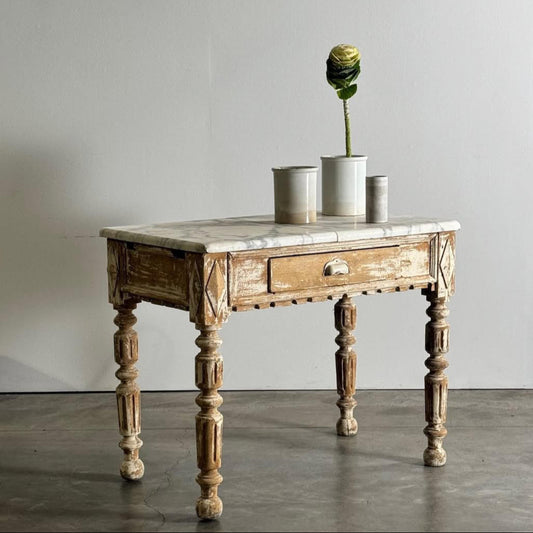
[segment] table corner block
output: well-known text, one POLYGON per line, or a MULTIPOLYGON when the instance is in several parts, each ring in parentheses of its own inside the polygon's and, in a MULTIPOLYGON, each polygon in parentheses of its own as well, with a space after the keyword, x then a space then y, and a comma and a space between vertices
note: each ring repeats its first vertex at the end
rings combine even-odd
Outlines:
POLYGON ((228 319, 231 309, 228 304, 228 257, 226 252, 218 253, 186 253, 186 260, 189 283, 189 311, 190 321, 198 324, 211 325, 224 323, 228 319))

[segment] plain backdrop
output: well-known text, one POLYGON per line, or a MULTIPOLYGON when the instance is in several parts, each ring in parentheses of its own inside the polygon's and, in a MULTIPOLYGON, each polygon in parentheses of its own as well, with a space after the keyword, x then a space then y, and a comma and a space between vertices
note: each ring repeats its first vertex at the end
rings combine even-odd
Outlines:
MULTIPOLYGON (((345 42, 358 46, 362 55, 358 94, 351 100, 354 153, 368 154, 368 174, 388 174, 391 213, 459 219, 462 225, 457 244, 457 293, 451 302, 450 386, 458 388, 533 387, 532 261, 531 257, 533 172, 533 1, 281 1, 154 1, 0 0, 0 391, 112 390, 117 384, 112 349, 114 311, 107 302, 105 240, 97 236, 101 226, 272 213, 273 207, 272 165, 319 164, 321 155, 344 151, 342 104, 325 80, 325 61, 332 46, 345 42)), ((222 331, 226 389, 327 389, 335 388, 333 302, 233 314, 222 331)), ((359 297, 357 330, 358 388, 420 388, 425 374, 424 330, 426 302, 419 292, 359 297)), ((140 343, 139 382, 143 389, 194 389, 195 330, 186 313, 142 303, 138 309, 140 343)))

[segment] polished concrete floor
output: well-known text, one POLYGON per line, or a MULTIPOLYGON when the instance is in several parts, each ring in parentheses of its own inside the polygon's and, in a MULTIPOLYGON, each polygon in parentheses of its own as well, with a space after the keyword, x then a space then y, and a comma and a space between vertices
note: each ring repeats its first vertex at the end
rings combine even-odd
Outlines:
POLYGON ((362 391, 357 394, 359 433, 354 439, 337 437, 334 430, 337 413, 335 391, 277 392, 226 392, 222 410, 225 416, 222 496, 225 514, 216 522, 197 522, 193 506, 200 488, 195 484, 194 393, 143 393, 143 459, 147 469, 142 482, 123 482, 117 473, 120 460, 114 398, 111 393, 73 394, 0 395, 0 531, 533 531, 533 391, 499 391, 450 391, 448 436, 445 442, 449 463, 443 468, 422 467, 421 456, 425 446, 422 391, 362 391))

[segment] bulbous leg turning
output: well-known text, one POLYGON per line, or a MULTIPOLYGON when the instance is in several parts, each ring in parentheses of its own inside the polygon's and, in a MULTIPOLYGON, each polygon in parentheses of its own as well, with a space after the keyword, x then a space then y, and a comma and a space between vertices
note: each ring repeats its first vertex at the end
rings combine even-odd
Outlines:
POLYGON ((341 418, 337 421, 336 428, 337 434, 340 436, 352 436, 356 434, 358 430, 358 425, 356 419, 354 417, 345 419, 341 418))
POLYGON ((426 466, 436 467, 445 466, 447 458, 446 451, 442 447, 442 443, 437 447, 430 447, 426 448, 423 454, 423 459, 426 466))
POLYGON ((119 443, 119 447, 123 449, 125 456, 120 468, 120 473, 123 478, 127 480, 133 481, 141 479, 144 474, 144 464, 138 456, 139 450, 143 443, 142 440, 137 437, 126 437, 119 443))
MULTIPOLYGON (((206 486, 205 491, 202 486, 202 495, 197 501, 196 506, 196 512, 198 517, 204 520, 214 520, 219 518, 222 514, 223 508, 223 504, 217 493, 218 487, 211 488, 206 486)), ((222 479, 222 476, 218 475, 219 480, 210 480, 210 483, 221 483, 222 479)), ((200 485, 202 485, 201 476, 198 476, 197 481, 200 485)))

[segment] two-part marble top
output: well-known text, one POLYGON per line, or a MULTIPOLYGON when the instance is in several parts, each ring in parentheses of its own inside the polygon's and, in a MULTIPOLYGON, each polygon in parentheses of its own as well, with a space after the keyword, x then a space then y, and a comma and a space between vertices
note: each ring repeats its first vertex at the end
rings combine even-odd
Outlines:
POLYGON ((275 224, 273 215, 252 216, 182 222, 172 222, 133 226, 111 227, 100 230, 100 236, 113 239, 186 251, 215 253, 270 248, 287 246, 354 241, 366 239, 411 235, 458 230, 461 225, 456 221, 414 217, 391 217, 388 223, 376 224, 365 223, 365 216, 351 217, 343 217, 319 215, 316 223, 299 225, 289 224, 275 224))

